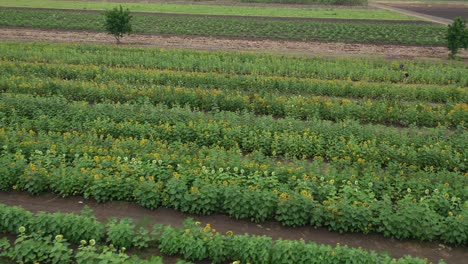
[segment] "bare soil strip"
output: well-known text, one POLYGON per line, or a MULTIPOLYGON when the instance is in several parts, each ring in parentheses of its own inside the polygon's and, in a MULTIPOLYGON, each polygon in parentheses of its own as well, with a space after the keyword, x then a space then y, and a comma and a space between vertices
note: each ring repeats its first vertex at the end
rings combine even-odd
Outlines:
POLYGON ((89 206, 100 220, 104 221, 109 217, 131 217, 141 226, 151 226, 156 223, 180 227, 182 223, 187 217, 191 217, 203 223, 208 223, 222 234, 230 230, 237 234, 249 233, 250 234, 271 236, 275 239, 303 239, 307 241, 314 241, 321 244, 335 245, 339 243, 353 247, 361 247, 367 250, 374 250, 380 252, 387 252, 393 257, 401 257, 408 254, 426 259, 435 262, 442 258, 448 263, 463 264, 468 257, 468 247, 451 247, 437 243, 413 241, 401 241, 385 238, 378 234, 367 234, 349 233, 341 234, 321 228, 315 229, 310 227, 290 228, 285 227, 273 221, 260 224, 256 224, 245 220, 235 220, 224 215, 198 216, 181 213, 172 209, 160 208, 153 210, 146 209, 132 203, 124 202, 97 203, 92 200, 85 200, 81 197, 61 198, 53 194, 47 194, 36 196, 30 196, 22 192, 0 192, 0 203, 12 206, 17 205, 34 212, 42 211, 47 212, 71 212, 78 213, 85 205, 89 206))
MULTIPOLYGON (((169 36, 157 35, 134 34, 123 38, 124 45, 148 47, 173 48, 180 48, 204 50, 246 51, 270 53, 287 55, 310 56, 331 56, 336 57, 363 56, 371 56, 384 57, 392 59, 409 59, 417 57, 436 58, 446 59, 448 56, 448 49, 443 47, 429 47, 407 46, 340 43, 312 42, 284 41, 264 40, 237 39, 206 37, 183 36, 167 35, 169 36)), ((105 44, 115 44, 115 39, 110 35, 104 33, 88 31, 72 31, 39 29, 8 27, 0 27, 0 41, 60 42, 86 43, 105 44)), ((459 56, 464 60, 468 60, 468 51, 462 50, 459 56)))

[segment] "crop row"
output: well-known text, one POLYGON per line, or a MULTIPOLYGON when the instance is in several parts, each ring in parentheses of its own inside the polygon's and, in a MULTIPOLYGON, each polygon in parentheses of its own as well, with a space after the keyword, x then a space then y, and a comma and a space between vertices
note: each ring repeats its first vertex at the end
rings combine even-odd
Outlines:
POLYGON ((390 62, 385 60, 357 59, 303 58, 245 53, 223 52, 212 52, 180 50, 149 49, 108 46, 35 43, 12 43, 2 42, 0 46, 0 58, 4 61, 17 61, 87 65, 98 68, 103 66, 112 67, 123 67, 141 69, 161 69, 191 72, 206 72, 245 75, 286 77, 309 78, 328 80, 345 80, 401 83, 403 72, 399 67, 402 62, 411 76, 406 83, 425 84, 454 85, 462 87, 468 86, 468 69, 461 63, 452 62, 448 64, 431 62, 397 61, 390 62))
MULTIPOLYGON (((451 195, 466 199, 466 193, 462 192, 465 181, 463 173, 442 171, 441 172, 421 171, 393 164, 385 170, 364 162, 352 165, 345 160, 336 160, 327 165, 318 155, 313 163, 297 160, 289 160, 285 162, 279 162, 274 158, 269 158, 258 152, 242 155, 238 148, 225 149, 219 146, 207 147, 199 146, 195 143, 168 142, 156 140, 138 139, 123 136, 116 138, 107 136, 103 142, 104 137, 94 132, 85 133, 69 132, 61 133, 50 131, 35 131, 22 128, 18 131, 10 130, 2 131, 2 141, 4 145, 5 156, 2 160, 6 170, 5 175, 18 173, 12 168, 8 170, 8 164, 23 155, 27 161, 31 161, 36 156, 36 152, 54 154, 53 157, 37 157, 49 160, 40 162, 59 164, 63 160, 67 164, 76 165, 75 159, 83 155, 83 167, 101 160, 90 162, 92 156, 114 157, 119 156, 144 160, 158 160, 165 156, 164 162, 174 167, 186 167, 185 174, 206 172, 210 171, 212 175, 211 180, 219 183, 218 174, 223 174, 224 168, 236 168, 234 175, 227 171, 225 176, 239 184, 245 187, 252 185, 258 186, 262 189, 279 189, 283 187, 291 189, 304 188, 303 183, 312 184, 309 190, 317 200, 321 201, 325 200, 328 194, 326 189, 322 190, 317 186, 317 180, 328 182, 332 181, 340 184, 349 182, 356 184, 357 179, 361 188, 365 187, 375 193, 377 198, 388 195, 397 200, 406 195, 409 187, 412 194, 419 198, 426 195, 426 190, 438 189, 451 195), (56 155, 57 151, 66 156, 60 161, 56 155), (131 147, 139 151, 133 154, 131 147), (367 182, 373 182, 373 186, 368 186, 367 182), (243 173, 251 176, 244 178, 243 173), (17 158, 16 153, 22 153, 17 158), (154 149, 160 150, 155 153, 154 149)), ((73 195, 73 186, 66 186, 60 193, 66 195, 73 195)), ((2 189, 7 190, 15 184, 6 180, 2 189)), ((44 187, 31 185, 31 191, 36 187, 39 193, 44 187)), ((151 168, 146 168, 150 171, 142 176, 153 174, 151 168)))
MULTIPOLYGON (((222 212, 238 219, 247 219, 258 222, 274 219, 287 226, 297 226, 310 225, 315 227, 324 226, 331 230, 342 232, 380 232, 386 236, 398 238, 413 238, 421 240, 441 240, 447 243, 464 244, 468 238, 466 222, 467 208, 460 197, 453 196, 446 191, 451 184, 446 183, 439 189, 425 189, 420 198, 408 187, 402 197, 393 202, 389 195, 385 194, 378 200, 373 190, 374 186, 378 189, 392 182, 404 185, 404 176, 396 181, 384 178, 380 182, 376 180, 367 182, 355 177, 355 181, 337 182, 312 175, 293 176, 297 182, 297 189, 291 189, 277 181, 274 173, 246 173, 244 169, 235 168, 221 168, 210 170, 191 165, 201 160, 191 158, 188 163, 175 164, 165 161, 170 155, 161 155, 162 160, 145 160, 109 155, 104 148, 99 147, 104 153, 92 157, 87 154, 75 154, 73 160, 67 163, 64 157, 72 155, 55 150, 79 146, 58 142, 47 152, 35 151, 27 161, 21 154, 3 155, 2 162, 10 164, 2 174, 2 187, 27 191, 34 194, 50 191, 66 196, 79 195, 99 201, 120 200, 134 201, 147 208, 155 208, 161 206, 173 208, 183 212, 207 215, 222 212), (316 200, 321 197, 325 200, 316 200)), ((140 140, 133 141, 121 139, 110 151, 118 151, 117 146, 126 144, 130 147, 135 147, 129 143, 141 144, 140 140)), ((139 146, 149 156, 152 148, 165 143, 156 143, 139 146)), ((57 140, 57 135, 50 135, 57 140)), ((431 186, 430 182, 425 184, 431 186)))
MULTIPOLYGON (((273 218, 288 226, 310 225, 327 227, 331 230, 361 232, 377 231, 389 236, 400 238, 415 238, 424 240, 441 239, 450 243, 465 243, 467 230, 463 223, 466 207, 462 202, 466 200, 461 189, 464 174, 441 172, 430 177, 431 173, 415 173, 411 175, 405 173, 382 175, 380 170, 365 165, 364 159, 352 166, 345 162, 345 168, 340 172, 333 170, 322 172, 323 166, 317 162, 314 170, 303 173, 297 170, 297 163, 280 170, 272 161, 269 166, 243 161, 238 149, 225 151, 223 147, 213 146, 211 150, 192 144, 173 143, 169 145, 163 141, 147 139, 138 135, 117 137, 99 135, 96 129, 86 125, 92 132, 82 134, 26 131, 3 131, 2 140, 6 153, 2 155, 2 163, 9 166, 4 166, 2 189, 14 188, 36 193, 51 190, 65 196, 80 194, 100 201, 115 200, 133 200, 146 207, 153 208, 161 205, 192 213, 206 214, 224 212, 234 217, 262 221, 273 218), (215 167, 226 163, 230 168, 215 167)), ((58 125, 62 123, 43 116, 42 121, 58 125)), ((123 132, 133 126, 125 126, 123 132)))
MULTIPOLYGON (((276 39, 285 40, 314 41, 323 41, 365 43, 444 46, 446 42, 444 38, 445 28, 437 25, 397 24, 380 24, 345 22, 326 22, 291 20, 248 19, 244 18, 228 17, 220 18, 215 16, 211 17, 189 16, 159 16, 134 14, 132 24, 133 29, 136 33, 205 36, 276 39)), ((90 12, 76 12, 53 10, 30 10, 0 9, 0 26, 14 26, 63 29, 104 31, 104 24, 101 13, 90 12)))
MULTIPOLYGON (((132 12, 156 13, 154 15, 174 14, 195 15, 218 15, 267 17, 326 18, 351 19, 366 19, 372 22, 373 19, 386 20, 417 20, 417 18, 403 14, 382 9, 358 8, 303 7, 299 6, 295 8, 292 6, 259 6, 237 5, 209 4, 198 5, 196 4, 158 3, 152 2, 131 2, 124 3, 123 7, 128 8, 132 12)), ((22 0, 17 0, 13 2, 6 0, 0 0, 0 6, 4 7, 21 8, 38 8, 61 9, 96 10, 108 10, 119 6, 119 3, 107 2, 71 1, 49 0, 43 0, 39 3, 34 1, 22 0)), ((363 2, 363 0, 314 0, 316 4, 320 1, 330 4, 333 2, 342 2, 340 4, 344 4, 352 2, 363 2)))
POLYGON ((205 111, 218 110, 239 112, 248 111, 257 114, 312 120, 326 120, 337 121, 347 119, 352 119, 367 123, 394 124, 404 126, 411 125, 433 127, 443 125, 450 127, 463 126, 468 119, 468 103, 438 105, 419 103, 411 103, 383 100, 354 100, 316 96, 304 96, 300 95, 290 96, 271 93, 255 93, 213 89, 209 89, 146 85, 124 85, 115 82, 101 83, 78 81, 66 81, 59 79, 30 79, 32 77, 2 76, 0 80, 0 91, 14 93, 26 93, 44 96, 49 95, 59 95, 71 100, 87 101, 92 103, 101 102, 147 102, 152 104, 183 105, 191 108, 205 111))
MULTIPOLYGON (((12 246, 6 237, 0 240, 0 262, 3 256, 18 263, 32 263, 59 264, 63 263, 78 264, 116 263, 129 264, 163 264, 162 258, 154 256, 149 260, 141 259, 134 255, 130 258, 125 252, 126 248, 112 246, 103 246, 98 242, 102 242, 105 232, 109 242, 116 242, 120 244, 121 240, 128 239, 125 235, 125 229, 119 229, 119 225, 110 220, 106 225, 97 221, 89 207, 85 207, 80 214, 67 214, 59 213, 49 214, 41 212, 34 215, 20 207, 11 207, 0 204, 0 233, 16 234, 17 238, 12 246)), ((142 244, 142 234, 136 232, 132 238, 135 246, 142 244)), ((183 261, 177 261, 176 264, 190 264, 183 261)))
POLYGON ((165 107, 154 108, 150 105, 97 104, 91 106, 81 102, 71 103, 59 97, 45 98, 36 98, 26 95, 11 95, 3 94, 0 99, 4 125, 8 127, 23 124, 34 130, 45 129, 63 132, 74 130, 84 131, 92 129, 101 135, 122 136, 185 142, 196 142, 201 146, 219 145, 227 149, 237 147, 246 152, 259 151, 269 156, 295 157, 301 159, 319 156, 327 160, 342 159, 355 163, 364 161, 381 166, 387 166, 392 163, 438 170, 466 170, 466 131, 462 128, 452 132, 443 129, 431 134, 418 133, 416 129, 410 129, 405 133, 396 129, 388 129, 376 126, 363 127, 354 123, 344 122, 335 124, 317 120, 303 122, 292 119, 281 119, 275 120, 270 117, 257 118, 252 114, 237 114, 228 112, 212 113, 193 112, 188 109, 176 109, 170 111, 165 107))
MULTIPOLYGON (((191 72, 166 70, 99 66, 89 65, 84 65, 18 62, 0 61, 1 68, 0 72, 4 81, 12 76, 23 76, 27 78, 36 77, 44 79, 49 78, 55 78, 67 80, 88 81, 99 83, 117 83, 121 86, 135 86, 141 84, 179 86, 189 88, 216 88, 221 90, 245 92, 264 94, 266 93, 278 95, 296 95, 309 96, 314 95, 348 97, 354 98, 414 101, 439 103, 456 102, 468 102, 468 92, 460 87, 435 85, 416 85, 368 82, 347 80, 325 80, 305 78, 270 76, 226 74, 221 73, 191 72)), ((8 82, 3 85, 8 86, 8 82)))
MULTIPOLYGON (((0 231, 20 234, 14 249, 19 253, 27 252, 27 246, 35 245, 36 249, 28 255, 23 256, 17 253, 16 257, 24 257, 18 260, 31 260, 31 256, 38 258, 48 256, 57 258, 63 261, 54 261, 50 263, 62 263, 70 261, 72 253, 65 238, 75 243, 81 244, 76 255, 77 263, 101 263, 98 258, 96 242, 105 239, 116 247, 121 248, 117 254, 115 249, 107 253, 106 263, 120 263, 128 257, 122 251, 130 247, 143 248, 153 248, 158 247, 162 253, 172 255, 180 255, 189 260, 203 260, 208 259, 215 263, 224 263, 229 260, 241 263, 360 263, 389 263, 393 264, 416 263, 426 263, 428 261, 408 256, 398 259, 393 259, 387 255, 338 245, 334 247, 301 241, 277 240, 264 236, 236 235, 229 231, 224 235, 218 232, 208 224, 203 227, 200 222, 196 222, 189 218, 184 221, 182 229, 169 226, 155 225, 151 231, 143 228, 136 229, 135 225, 131 219, 111 219, 105 224, 97 221, 88 208, 82 215, 57 213, 52 214, 40 213, 35 215, 19 207, 9 207, 0 205, 0 219, 6 220, 0 223, 0 231), (35 234, 29 235, 25 234, 39 229, 49 235, 48 239, 35 234), (95 231, 88 242, 84 236, 76 236, 77 230, 82 233, 95 231), (57 234, 54 240, 49 237, 57 234), (44 252, 44 249, 52 249, 44 252)), ((158 258, 151 261, 142 261, 136 263, 161 263, 158 258)), ((9 248, 9 243, 3 239, 0 248, 9 248)), ((109 251, 109 246, 103 248, 109 251)))

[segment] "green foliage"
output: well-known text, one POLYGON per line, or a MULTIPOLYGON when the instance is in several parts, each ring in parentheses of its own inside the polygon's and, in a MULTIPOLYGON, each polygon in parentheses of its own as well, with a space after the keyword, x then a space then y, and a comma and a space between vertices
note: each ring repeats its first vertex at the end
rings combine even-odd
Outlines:
POLYGON ((26 167, 27 162, 24 157, 21 153, 8 153, 6 149, 2 154, 3 158, 0 161, 0 190, 5 191, 9 191, 13 189, 18 187, 14 184, 18 182, 19 177, 22 173, 26 167))
POLYGON ((184 205, 181 209, 181 211, 190 213, 194 214, 198 214, 207 215, 215 213, 219 211, 222 203, 221 190, 214 185, 211 184, 207 184, 203 181, 199 180, 195 180, 192 185, 189 191, 185 193, 184 198, 184 205))
POLYGON ((104 13, 105 17, 105 29, 107 33, 112 34, 116 38, 117 44, 120 44, 120 40, 125 34, 129 34, 132 32, 132 28, 131 19, 132 17, 128 8, 124 10, 121 5, 119 8, 115 8, 111 10, 108 10, 104 13))
POLYGON ((238 219, 249 219, 255 222, 262 222, 273 217, 276 207, 276 198, 274 193, 257 190, 251 188, 247 189, 239 186, 226 186, 224 192, 225 201, 224 199, 223 209, 230 215, 238 219), (258 206, 260 204, 263 206, 258 206))
POLYGON ((70 196, 82 194, 85 186, 89 186, 89 178, 84 176, 80 171, 80 167, 74 167, 60 166, 53 170, 50 175, 50 187, 52 191, 58 194, 63 197, 68 197, 70 196))
POLYGON ((268 263, 270 258, 271 248, 273 244, 273 240, 269 237, 263 236, 251 236, 246 234, 244 235, 236 235, 232 237, 230 241, 231 249, 231 258, 240 260, 242 264, 243 263, 268 263))
MULTIPOLYGON (((198 214, 223 213, 257 222, 275 219, 288 226, 321 226, 339 232, 379 232, 391 237, 436 240, 458 244, 466 243, 464 203, 468 197, 465 188, 467 134, 465 129, 467 93, 461 87, 468 81, 465 66, 454 62, 449 64, 410 62, 404 65, 412 68, 413 84, 392 84, 402 77, 397 63, 378 60, 299 58, 262 55, 87 46, 37 44, 32 45, 0 44, 2 58, 0 80, 0 144, 3 148, 0 163, 6 166, 0 184, 4 190, 21 189, 36 193, 50 190, 64 196, 80 194, 98 201, 121 200, 134 201, 148 208, 163 206, 198 214), (394 123, 406 126, 396 128, 388 125, 394 123)), ((84 225, 71 226, 73 217, 62 214, 50 216, 39 214, 36 221, 20 222, 21 212, 0 211, 0 216, 9 231, 23 224, 30 230, 54 229, 48 235, 60 232, 70 240, 104 238, 104 227, 88 217, 80 218, 84 225), (77 232, 84 229, 87 224, 99 237, 77 232)), ((195 248, 183 249, 171 242, 162 248, 170 252, 182 252, 198 259, 208 255, 220 261, 226 260, 225 241, 233 238, 212 235, 207 245, 202 238, 185 237, 195 248)), ((153 239, 142 229, 136 231, 132 225, 117 222, 108 228, 109 238, 142 248, 152 245, 153 239)), ((173 234, 181 237, 182 231, 173 234)))
POLYGON ((143 179, 139 183, 136 187, 133 195, 137 203, 142 206, 150 209, 154 209, 158 207, 161 203, 162 195, 162 182, 155 182, 151 180, 143 179))
MULTIPOLYGON (((62 234, 53 236, 49 235, 60 230, 59 224, 70 228, 78 228, 82 229, 78 233, 72 230, 65 231, 72 236, 82 234, 85 239, 89 233, 98 238, 102 235, 89 222, 83 221, 83 216, 94 219, 96 219, 89 210, 84 210, 82 215, 68 214, 50 214, 40 213, 32 220, 27 217, 17 218, 17 222, 27 222, 28 227, 20 226, 16 230, 12 231, 7 219, 6 224, 0 225, 0 232, 18 233, 18 237, 11 246, 7 238, 0 239, 0 257, 6 257, 18 263, 48 263, 52 264, 71 263, 81 264, 116 263, 141 264, 141 263, 154 264, 161 264, 163 260, 159 257, 153 257, 149 260, 142 260, 135 256, 131 258, 124 253, 125 247, 118 250, 112 244, 109 246, 99 246, 94 239, 87 240, 81 239, 73 239, 75 244, 80 244, 78 250, 74 251, 62 234), (29 233, 29 227, 37 231, 29 233), (63 225, 61 221, 68 222, 63 225)), ((140 228, 129 245, 139 248, 147 247, 150 240, 148 230, 140 228)), ((20 217, 16 212, 20 212, 24 215, 30 216, 31 212, 15 207, 8 207, 0 204, 0 217, 5 213, 9 213, 13 216, 20 217)), ((129 229, 122 226, 122 222, 113 226, 109 225, 110 232, 108 234, 121 242, 124 240, 122 236, 123 232, 115 229, 129 229)), ((101 223, 97 222, 101 226, 105 226, 101 223)))
POLYGON ((328 199, 323 202, 323 213, 322 217, 325 226, 328 226, 331 230, 335 230, 341 232, 358 232, 367 233, 372 230, 375 223, 374 219, 378 216, 378 211, 382 210, 377 202, 374 201, 375 195, 374 193, 359 190, 359 186, 351 187, 352 183, 348 182, 340 191, 337 195, 328 199), (378 208, 372 208, 373 206, 378 208))
MULTIPOLYGON (((118 220, 114 218, 111 218, 106 225, 107 233, 107 242, 111 243, 118 248, 128 248, 132 247, 135 235, 135 226, 132 220, 126 218, 118 220)), ((138 241, 141 242, 145 241, 138 241)))
POLYGON ((386 210, 382 210, 380 214, 384 235, 394 237, 401 239, 414 238, 422 240, 434 240, 440 233, 440 229, 443 222, 442 217, 427 206, 427 202, 424 200, 418 203, 409 193, 401 200, 397 204, 393 212, 386 210))
POLYGON ((98 247, 93 240, 90 240, 88 244, 84 239, 78 249, 79 250, 75 256, 77 264, 96 264, 107 263, 111 264, 126 263, 126 261, 130 257, 124 253, 125 249, 118 250, 112 246, 108 246, 98 247))
POLYGON ((135 234, 133 238, 132 245, 133 246, 136 248, 141 249, 146 248, 148 247, 150 242, 151 242, 151 238, 148 229, 143 227, 139 227, 135 232, 135 234))
POLYGON ((441 226, 441 238, 451 243, 456 244, 462 244, 463 242, 468 240, 468 220, 467 222, 468 214, 468 205, 465 201, 465 203, 462 210, 458 214, 451 211, 447 212, 448 217, 446 218, 441 226))
POLYGON ((45 191, 48 189, 49 182, 48 179, 48 173, 46 169, 37 165, 31 162, 26 168, 23 174, 21 174, 18 180, 17 185, 18 189, 26 191, 34 195, 36 195, 45 191))
MULTIPOLYGON (((204 36, 233 37, 239 38, 310 41, 387 44, 445 46, 444 36, 446 31, 445 27, 437 25, 410 23, 402 24, 398 23, 378 23, 372 22, 366 23, 349 21, 336 23, 332 22, 305 20, 248 19, 241 17, 197 16, 155 16, 135 15, 132 19, 132 27, 135 33, 204 36)), ((100 14, 94 13, 77 13, 66 11, 52 11, 1 9, 0 14, 0 26, 23 26, 44 28, 73 29, 103 31, 104 23, 100 14)))
POLYGON ((213 230, 208 223, 205 227, 201 227, 199 222, 195 222, 191 219, 187 219, 184 223, 183 228, 174 228, 166 226, 161 226, 157 227, 159 247, 162 252, 168 254, 182 254, 184 258, 193 260, 210 259, 215 263, 223 263, 227 260, 237 260, 233 263, 312 263, 316 264, 323 263, 400 263, 426 263, 425 260, 408 257, 409 256, 399 259, 393 259, 386 255, 380 255, 374 252, 370 252, 345 246, 339 246, 333 247, 326 245, 318 245, 314 243, 306 243, 303 241, 273 240, 269 237, 263 236, 235 235, 229 234, 224 236, 213 230), (217 255, 217 259, 212 257, 217 255))
POLYGON ((6 232, 14 234, 18 232, 19 227, 24 225, 24 223, 27 223, 33 219, 33 215, 31 212, 27 211, 22 208, 18 207, 11 207, 0 204, 0 232, 6 232))
POLYGON ((448 42, 448 48, 450 51, 450 53, 449 57, 453 60, 458 52, 458 49, 462 48, 467 49, 468 47, 468 28, 466 28, 466 21, 460 17, 457 17, 452 24, 448 25, 447 33, 446 38, 448 42))
MULTIPOLYGON (((269 237, 264 236, 234 235, 230 230, 223 236, 208 224, 203 227, 197 222, 190 218, 184 221, 182 228, 174 228, 169 226, 155 225, 152 234, 154 238, 148 238, 149 232, 140 228, 136 235, 139 239, 134 240, 128 245, 140 248, 141 243, 144 239, 145 248, 152 241, 157 242, 160 251, 165 254, 182 256, 186 259, 195 261, 209 259, 214 263, 223 263, 235 260, 244 263, 340 263, 399 263, 403 264, 410 263, 425 263, 427 261, 407 256, 397 260, 384 255, 359 249, 339 246, 333 247, 326 245, 318 245, 314 243, 307 243, 303 241, 273 240, 269 237)), ((87 240, 81 240, 76 254, 70 249, 63 235, 57 235, 54 239, 39 233, 26 234, 26 228, 21 226, 18 230, 19 236, 14 245, 10 245, 7 239, 0 240, 0 257, 5 256, 17 261, 31 262, 38 261, 46 263, 84 263, 88 264, 99 263, 161 263, 159 258, 143 261, 134 256, 130 258, 124 253, 125 248, 118 249, 112 244, 108 246, 99 246, 94 239, 87 240)), ((109 228, 116 228, 119 224, 115 219, 108 223, 109 228)), ((128 221, 125 227, 120 226, 121 230, 130 230, 128 221)), ((51 230, 45 229, 43 233, 50 233, 51 230)), ((458 215, 456 218, 461 219, 458 215)))
POLYGON ((302 226, 309 224, 313 210, 317 203, 313 201, 313 197, 306 191, 302 191, 301 194, 293 192, 294 193, 285 193, 280 195, 278 206, 276 213, 275 219, 285 226, 289 226, 293 227, 302 226))
MULTIPOLYGON (((313 85, 310 81, 329 80, 334 84, 339 80, 348 81, 335 89, 342 92, 353 85, 359 90, 364 83, 355 81, 370 82, 366 90, 370 90, 374 85, 381 86, 374 97, 388 93, 389 85, 402 81, 402 74, 399 68, 400 62, 377 59, 307 57, 280 56, 249 53, 212 52, 142 48, 134 48, 114 46, 56 44, 23 44, 5 42, 0 44, 0 53, 4 58, 1 65, 2 73, 21 62, 20 67, 14 72, 18 75, 23 72, 29 76, 48 76, 66 80, 76 79, 81 80, 98 80, 109 83, 114 80, 125 86, 126 80, 131 81, 129 85, 136 85, 138 80, 144 83, 161 82, 159 78, 166 79, 167 83, 162 82, 161 85, 181 86, 186 87, 189 83, 196 82, 194 89, 198 86, 215 88, 233 81, 232 86, 239 86, 247 91, 253 86, 255 92, 262 94, 257 86, 267 84, 269 92, 273 92, 276 84, 279 90, 296 94, 306 92, 310 86, 326 85, 322 83, 313 85), (294 82, 305 82, 302 89, 291 89, 294 82), (204 85, 197 76, 206 76, 204 85), (196 77, 187 79, 187 75, 196 77), (171 79, 169 74, 176 74, 171 79), (54 66, 46 67, 53 62, 54 66)), ((404 64, 411 72, 410 84, 423 84, 452 85, 463 87, 468 85, 468 77, 467 70, 463 63, 451 63, 415 61, 404 60, 404 64)), ((428 87, 420 87, 401 85, 391 90, 404 90, 404 93, 424 93, 428 87)), ((384 96, 389 99, 398 95, 400 99, 408 99, 395 92, 384 96)), ((63 84, 50 87, 52 91, 59 89, 63 84)), ((350 96, 346 94, 327 94, 331 96, 350 96)), ((419 100, 430 95, 420 95, 419 100)), ((61 102, 56 102, 58 108, 61 102)), ((89 96, 95 95, 90 92, 89 96)))
POLYGON ((69 263, 72 257, 73 250, 68 248, 68 244, 62 235, 57 235, 54 240, 49 236, 43 236, 34 232, 27 236, 24 226, 20 230, 18 237, 15 241, 13 246, 10 246, 8 242, 4 243, 0 248, 0 256, 5 256, 18 262, 19 263, 50 263, 52 264, 69 263))
POLYGON ((44 234, 52 235, 57 234, 62 234, 67 237, 70 242, 77 243, 83 239, 95 239, 95 241, 100 241, 104 236, 104 227, 94 216, 83 213, 81 215, 60 213, 48 214, 40 211, 35 217, 28 222, 22 222, 27 224, 28 228, 37 232, 44 232, 44 234))

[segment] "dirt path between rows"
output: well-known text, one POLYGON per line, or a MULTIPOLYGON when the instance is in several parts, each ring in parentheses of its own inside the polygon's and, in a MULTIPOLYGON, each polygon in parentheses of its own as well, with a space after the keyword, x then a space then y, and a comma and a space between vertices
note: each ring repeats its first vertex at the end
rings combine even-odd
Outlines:
POLYGON ((12 206, 17 205, 34 212, 40 211, 51 212, 71 212, 78 213, 86 205, 90 207, 98 218, 103 221, 109 217, 129 217, 135 219, 141 226, 151 226, 156 223, 180 227, 184 219, 192 217, 204 224, 209 223, 222 234, 230 230, 237 234, 245 233, 270 236, 276 239, 280 238, 287 239, 303 239, 307 241, 314 241, 321 244, 335 245, 339 243, 353 247, 361 247, 367 250, 374 250, 380 252, 386 251, 393 257, 401 257, 408 254, 428 259, 433 262, 443 259, 448 263, 463 264, 468 257, 468 247, 451 247, 437 243, 410 241, 400 241, 392 239, 387 239, 378 234, 371 234, 367 235, 355 233, 349 233, 341 234, 329 231, 323 228, 315 229, 310 227, 290 228, 284 227, 273 221, 260 224, 256 224, 248 221, 232 219, 224 215, 197 216, 181 213, 172 209, 160 208, 153 210, 146 209, 132 203, 122 202, 97 203, 92 200, 85 200, 81 197, 61 198, 53 194, 46 194, 38 196, 30 196, 22 192, 0 192, 0 203, 12 206))
MULTIPOLYGON (((337 57, 370 56, 383 57, 391 59, 409 59, 417 57, 435 58, 446 59, 448 56, 448 49, 443 47, 429 47, 386 45, 358 44, 348 43, 307 42, 289 41, 261 40, 219 38, 209 37, 183 36, 172 36, 135 34, 123 37, 123 45, 150 47, 173 48, 181 48, 205 50, 246 51, 302 56, 330 56, 337 57)), ((102 32, 82 31, 74 31, 39 29, 11 27, 0 27, 0 41, 60 42, 114 44, 116 40, 111 36, 102 32)), ((468 51, 464 50, 458 56, 464 60, 468 60, 468 51)))

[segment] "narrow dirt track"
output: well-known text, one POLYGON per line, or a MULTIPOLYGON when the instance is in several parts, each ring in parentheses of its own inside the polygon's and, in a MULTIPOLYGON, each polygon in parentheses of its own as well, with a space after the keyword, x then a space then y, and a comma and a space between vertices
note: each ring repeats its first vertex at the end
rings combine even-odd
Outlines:
MULTIPOLYGON (((207 37, 183 36, 169 36, 136 34, 123 37, 123 45, 150 47, 173 48, 181 48, 205 50, 248 51, 270 53, 287 55, 310 56, 329 56, 338 57, 371 56, 383 57, 391 59, 408 59, 418 57, 436 58, 445 59, 448 57, 448 49, 443 47, 428 47, 385 45, 341 43, 309 42, 285 41, 263 40, 234 39, 207 37)), ((115 44, 115 39, 111 36, 104 33, 88 31, 73 31, 6 27, 0 27, 0 41, 61 42, 108 44, 115 44)), ((468 51, 461 51, 460 56, 463 60, 468 60, 468 51)))
POLYGON ((236 220, 224 215, 199 216, 182 213, 172 209, 162 208, 151 210, 143 208, 133 203, 118 201, 120 202, 97 203, 92 200, 86 200, 80 197, 61 198, 53 194, 45 194, 37 196, 30 196, 23 192, 6 192, 0 191, 0 203, 12 206, 17 205, 33 212, 43 211, 48 212, 69 212, 78 213, 86 205, 90 207, 101 221, 105 221, 109 217, 132 217, 140 226, 151 226, 157 223, 179 227, 187 217, 192 217, 204 224, 208 223, 221 233, 232 231, 236 234, 242 234, 246 233, 258 235, 266 235, 278 239, 303 239, 307 241, 314 241, 321 244, 335 245, 339 243, 353 247, 361 247, 367 250, 373 250, 379 252, 387 252, 393 257, 401 257, 408 254, 414 256, 425 258, 435 263, 440 259, 444 259, 448 264, 463 264, 468 257, 467 247, 451 247, 437 243, 416 241, 388 239, 378 234, 371 234, 347 233, 341 234, 329 231, 324 228, 315 229, 311 227, 288 228, 272 221, 260 224, 256 224, 245 220, 236 220))

